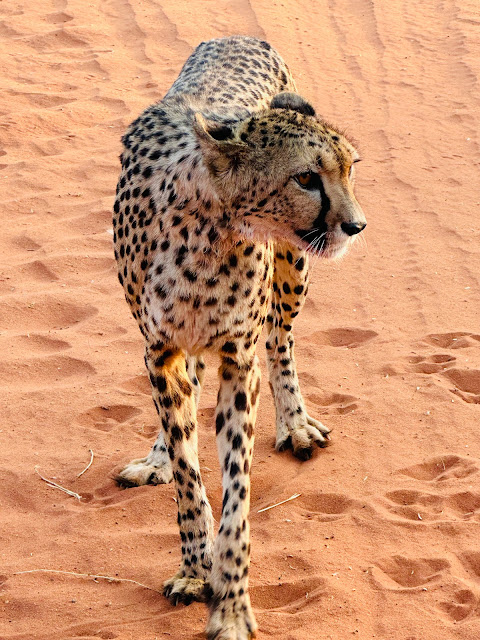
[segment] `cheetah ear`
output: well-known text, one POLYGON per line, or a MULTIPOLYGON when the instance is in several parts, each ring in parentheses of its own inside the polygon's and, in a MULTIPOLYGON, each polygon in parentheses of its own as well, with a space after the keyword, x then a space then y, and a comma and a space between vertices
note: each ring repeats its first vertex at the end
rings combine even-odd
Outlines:
POLYGON ((296 111, 305 115, 315 116, 315 110, 309 103, 298 94, 289 92, 281 92, 274 97, 270 105, 270 109, 288 109, 296 111))
POLYGON ((241 154, 248 147, 238 136, 237 127, 224 124, 208 120, 200 113, 196 113, 193 124, 194 130, 199 140, 206 163, 212 173, 217 176, 225 173, 239 164, 241 159, 241 154))
POLYGON ((225 141, 234 137, 234 130, 230 127, 221 123, 213 121, 207 121, 201 113, 195 113, 194 128, 197 134, 201 139, 209 141, 210 140, 225 141))

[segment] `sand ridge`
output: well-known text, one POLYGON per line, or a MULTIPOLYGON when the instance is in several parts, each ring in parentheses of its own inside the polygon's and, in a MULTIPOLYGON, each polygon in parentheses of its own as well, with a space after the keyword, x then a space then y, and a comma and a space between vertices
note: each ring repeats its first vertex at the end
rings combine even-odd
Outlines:
MULTIPOLYGON (((3 76, 0 160, 2 215, 0 282, 0 389, 2 408, 0 431, 0 638, 8 640, 201 638, 207 613, 203 604, 174 608, 155 591, 176 569, 180 558, 173 487, 117 489, 112 474, 130 459, 147 454, 158 427, 143 366, 142 340, 118 286, 112 252, 111 209, 118 171, 119 140, 127 124, 167 90, 198 41, 239 32, 268 39, 289 63, 301 93, 329 120, 342 126, 358 143, 364 161, 358 166, 357 193, 369 223, 365 237, 340 264, 314 263, 308 303, 296 322, 296 350, 301 384, 309 412, 333 428, 333 445, 305 463, 273 452, 274 418, 262 353, 263 384, 257 426, 252 485, 252 546, 251 595, 262 639, 474 640, 480 636, 480 454, 478 436, 480 389, 478 170, 480 152, 475 113, 480 98, 479 17, 476 0, 440 2, 324 0, 306 5, 296 0, 234 2, 108 0, 48 0, 35 4, 18 1, 0 3, 1 71, 3 76), (34 471, 82 495, 81 501, 48 487, 34 471), (131 579, 150 587, 75 576, 75 572, 131 579), (302 496, 267 512, 257 512, 296 493, 302 496), (44 568, 72 573, 16 573, 44 568), (90 448, 96 457, 87 472, 77 477, 90 460, 90 448)), ((212 423, 216 394, 215 365, 211 360, 199 413, 201 467, 216 518, 221 509, 221 489, 212 423)))

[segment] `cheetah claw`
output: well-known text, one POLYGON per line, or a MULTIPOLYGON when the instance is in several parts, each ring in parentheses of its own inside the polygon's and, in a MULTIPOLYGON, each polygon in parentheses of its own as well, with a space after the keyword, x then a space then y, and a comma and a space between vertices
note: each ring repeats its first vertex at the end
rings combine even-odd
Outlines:
POLYGON ((171 482, 173 478, 172 470, 170 465, 157 466, 147 463, 148 458, 134 459, 128 464, 124 468, 115 478, 118 485, 124 488, 129 488, 138 486, 149 485, 167 484, 171 482))
POLYGON ((205 585, 205 581, 201 579, 189 577, 182 577, 177 574, 164 583, 163 594, 167 597, 171 604, 175 606, 180 603, 189 606, 193 601, 202 602, 206 602, 207 600, 205 585))
POLYGON ((319 421, 307 415, 306 416, 306 421, 291 429, 287 436, 276 443, 276 449, 280 452, 288 450, 292 450, 294 456, 303 461, 309 460, 313 456, 314 444, 321 448, 328 447, 331 440, 329 435, 330 430, 319 421))

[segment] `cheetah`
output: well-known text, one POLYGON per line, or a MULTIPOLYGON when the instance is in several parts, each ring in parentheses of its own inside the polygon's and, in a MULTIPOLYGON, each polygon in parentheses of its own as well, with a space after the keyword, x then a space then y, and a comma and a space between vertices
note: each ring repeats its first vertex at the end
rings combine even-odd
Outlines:
POLYGON ((296 92, 295 82, 280 55, 266 42, 251 37, 235 36, 201 43, 190 56, 167 94, 132 123, 122 139, 121 169, 113 216, 115 255, 126 299, 145 339, 145 361, 162 430, 147 457, 130 462, 116 478, 123 487, 167 483, 175 479, 182 558, 178 572, 164 583, 164 593, 173 604, 203 601, 209 605, 208 640, 245 640, 255 636, 256 624, 248 595, 250 474, 260 379, 256 346, 266 321, 269 378, 276 410, 276 449, 290 449, 301 460, 309 459, 315 447, 327 445, 329 429, 307 414, 299 386, 294 355, 293 322, 304 304, 308 286, 308 253, 332 259, 343 255, 367 223, 353 192, 355 163, 361 158, 344 135, 317 116, 313 107, 296 92), (212 512, 201 477, 197 451, 197 407, 205 368, 203 353, 218 353, 220 387, 214 421, 223 483, 222 519, 215 539, 212 512))

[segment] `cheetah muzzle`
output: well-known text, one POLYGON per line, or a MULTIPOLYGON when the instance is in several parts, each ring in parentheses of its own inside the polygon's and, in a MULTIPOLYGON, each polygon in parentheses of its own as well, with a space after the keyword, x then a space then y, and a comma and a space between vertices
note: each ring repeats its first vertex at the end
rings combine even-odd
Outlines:
POLYGON ((296 93, 295 83, 284 61, 268 43, 249 37, 238 36, 201 43, 186 62, 180 74, 162 101, 151 106, 131 124, 123 138, 122 168, 114 208, 114 240, 119 279, 124 288, 126 299, 145 339, 145 361, 162 430, 149 454, 128 464, 117 478, 124 486, 167 483, 175 479, 182 555, 179 571, 165 583, 165 594, 172 603, 209 600, 210 615, 206 633, 210 640, 245 640, 254 636, 256 625, 248 594, 250 473, 261 376, 255 349, 265 322, 268 330, 267 346, 269 378, 276 409, 276 449, 290 449, 301 460, 310 458, 315 447, 328 444, 328 428, 307 414, 300 389, 294 356, 293 322, 303 306, 308 288, 308 253, 330 258, 342 256, 365 226, 365 219, 353 192, 355 164, 360 156, 345 136, 319 118, 312 106, 296 93), (212 513, 202 481, 197 452, 197 406, 205 369, 202 354, 208 351, 218 353, 220 387, 215 417, 218 450, 223 478, 223 502, 220 526, 215 540, 212 513))

